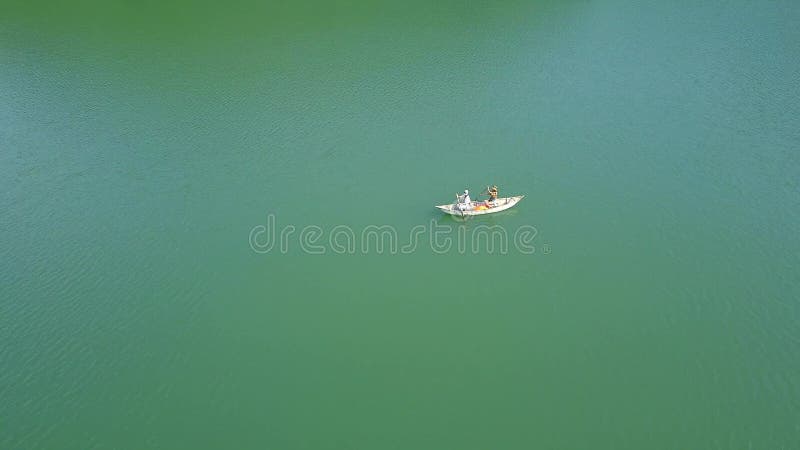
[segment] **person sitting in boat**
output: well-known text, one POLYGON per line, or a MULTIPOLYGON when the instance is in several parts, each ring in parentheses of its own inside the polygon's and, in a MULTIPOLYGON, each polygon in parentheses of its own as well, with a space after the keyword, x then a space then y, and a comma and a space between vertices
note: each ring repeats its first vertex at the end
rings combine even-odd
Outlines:
POLYGON ((458 201, 457 206, 461 211, 466 210, 470 208, 471 206, 471 200, 469 195, 469 191, 465 188, 463 195, 458 195, 458 201))
POLYGON ((487 187, 487 191, 489 196, 489 202, 493 202, 497 200, 499 191, 496 185, 494 185, 490 187, 487 187))
POLYGON ((497 200, 498 196, 498 189, 496 185, 492 185, 494 186, 487 186, 487 190, 486 191, 489 197, 490 198, 485 201, 484 200, 484 205, 488 207, 492 207, 494 206, 494 202, 497 200))

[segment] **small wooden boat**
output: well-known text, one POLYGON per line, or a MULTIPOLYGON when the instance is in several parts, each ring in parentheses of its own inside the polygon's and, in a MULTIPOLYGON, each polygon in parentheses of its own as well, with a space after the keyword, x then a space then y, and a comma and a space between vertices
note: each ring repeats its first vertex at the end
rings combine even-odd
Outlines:
POLYGON ((516 205, 519 201, 523 199, 524 195, 519 196, 498 198, 494 202, 490 202, 488 207, 484 201, 471 202, 468 207, 462 210, 459 206, 463 208, 464 205, 460 205, 455 203, 446 205, 439 205, 435 207, 446 213, 455 216, 474 216, 494 213, 506 210, 516 205))

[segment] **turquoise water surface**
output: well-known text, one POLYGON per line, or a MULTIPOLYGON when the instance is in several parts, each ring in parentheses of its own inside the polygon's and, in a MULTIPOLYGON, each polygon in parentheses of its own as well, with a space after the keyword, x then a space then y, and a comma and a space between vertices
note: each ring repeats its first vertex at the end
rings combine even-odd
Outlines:
POLYGON ((800 5, 792 1, 626 2, 587 2, 235 3, 7 2, 0 9, 0 449, 179 448, 364 449, 800 449, 800 239, 797 234, 800 204, 800 5), (489 183, 500 185, 501 195, 526 194, 524 201, 509 212, 463 221, 444 216, 433 208, 466 187, 476 193, 489 183), (428 240, 431 227, 449 227, 453 243, 484 225, 500 226, 511 240, 517 229, 535 229, 532 255, 512 243, 506 254, 483 247, 436 249, 428 240), (402 248, 418 225, 426 229, 413 252, 363 251, 360 238, 367 227, 386 225, 397 233, 402 248), (259 253, 251 247, 251 232, 271 223, 280 231, 295 227, 286 247, 259 253), (356 251, 338 254, 329 239, 336 228, 354 231, 356 251), (300 241, 301 229, 319 226, 323 255, 310 254, 300 241))

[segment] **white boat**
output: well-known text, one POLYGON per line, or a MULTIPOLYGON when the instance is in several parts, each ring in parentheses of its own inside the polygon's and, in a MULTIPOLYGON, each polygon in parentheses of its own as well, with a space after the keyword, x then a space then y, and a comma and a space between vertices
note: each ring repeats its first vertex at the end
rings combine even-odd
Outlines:
POLYGON ((491 206, 486 207, 484 201, 471 202, 467 208, 462 210, 458 206, 464 207, 456 203, 445 205, 439 205, 435 207, 446 213, 455 216, 474 216, 494 213, 506 210, 516 205, 519 201, 523 199, 525 195, 510 197, 502 197, 488 204, 491 206))

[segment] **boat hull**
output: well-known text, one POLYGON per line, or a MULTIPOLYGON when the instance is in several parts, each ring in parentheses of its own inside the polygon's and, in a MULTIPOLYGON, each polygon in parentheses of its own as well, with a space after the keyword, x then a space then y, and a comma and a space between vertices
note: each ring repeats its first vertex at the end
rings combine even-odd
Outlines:
POLYGON ((455 203, 447 205, 437 205, 436 208, 447 214, 457 216, 474 216, 497 213, 511 208, 524 198, 524 195, 511 197, 499 198, 494 202, 494 206, 487 209, 474 209, 485 203, 483 202, 471 202, 471 209, 461 211, 455 203))

